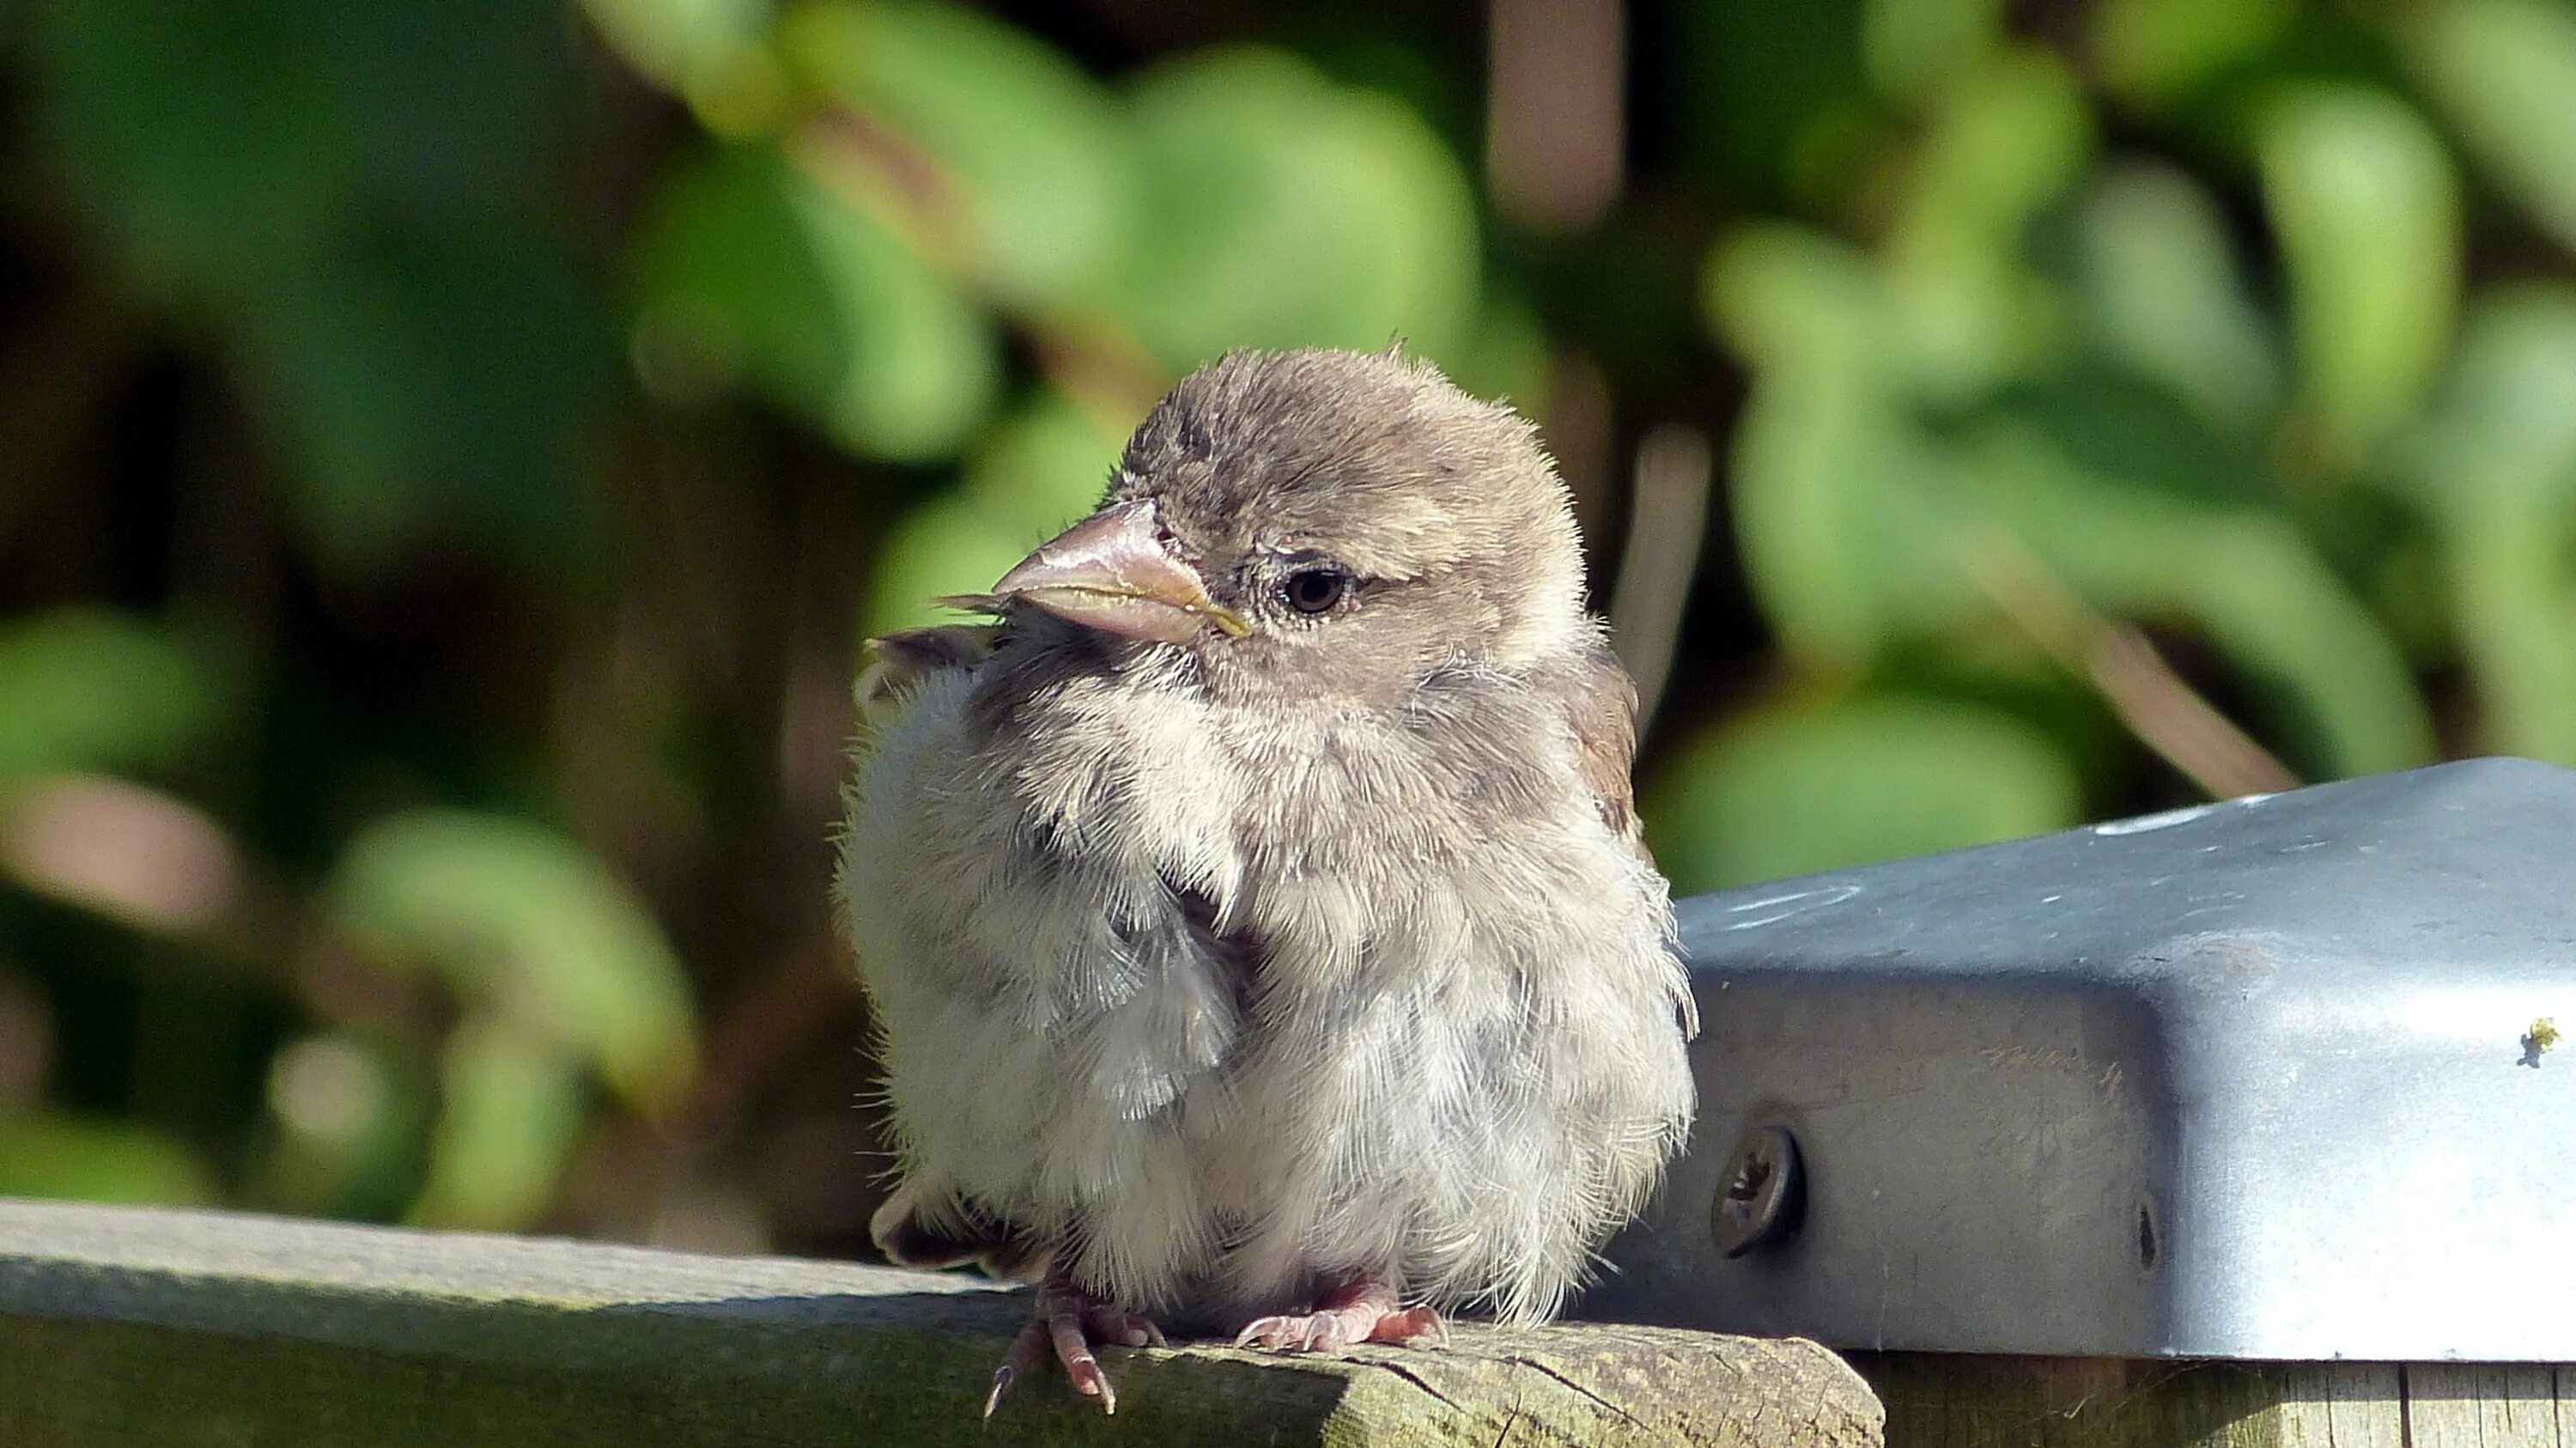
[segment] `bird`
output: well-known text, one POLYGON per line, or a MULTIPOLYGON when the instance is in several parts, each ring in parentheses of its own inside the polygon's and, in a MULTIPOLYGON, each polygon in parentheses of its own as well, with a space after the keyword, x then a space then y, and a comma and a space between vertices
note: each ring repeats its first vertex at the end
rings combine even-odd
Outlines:
POLYGON ((1635 693, 1584 603, 1585 569, 1569 493, 1531 424, 1506 405, 1473 398, 1398 344, 1382 352, 1238 350, 1190 374, 1153 408, 1123 450, 1099 507, 960 605, 989 618, 888 635, 858 686, 865 723, 845 801, 834 890, 870 1007, 896 1183, 870 1230, 892 1261, 935 1268, 970 1262, 1035 1285, 1034 1310, 997 1369, 983 1411, 1052 1353, 1077 1392, 1115 1413, 1116 1390, 1093 1349, 1165 1345, 1167 1327, 1288 1353, 1444 1338, 1452 1315, 1542 1322, 1597 1268, 1599 1243, 1650 1198, 1694 1111, 1688 1043, 1698 1027, 1668 900, 1632 806, 1635 693))

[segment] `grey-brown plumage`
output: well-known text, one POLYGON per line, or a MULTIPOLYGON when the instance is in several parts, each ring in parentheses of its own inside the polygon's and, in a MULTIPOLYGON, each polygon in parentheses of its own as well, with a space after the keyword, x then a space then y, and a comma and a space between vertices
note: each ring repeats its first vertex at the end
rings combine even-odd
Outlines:
POLYGON ((1052 1344, 1084 1391, 1110 1396, 1082 1340, 1145 1341, 1148 1313, 1294 1348, 1414 1334, 1440 1309, 1542 1319, 1582 1277, 1600 1238, 1641 1203, 1687 1126, 1689 1005, 1662 881, 1639 845, 1629 794, 1633 695, 1583 606, 1581 557, 1563 486, 1524 422, 1397 355, 1234 354, 1180 383, 1132 439, 1101 508, 996 585, 997 628, 926 631, 889 641, 863 689, 877 722, 850 797, 839 891, 877 1019, 902 1183, 877 1232, 898 1257, 991 1261, 1045 1274, 1039 1316, 996 1388, 1052 1344))

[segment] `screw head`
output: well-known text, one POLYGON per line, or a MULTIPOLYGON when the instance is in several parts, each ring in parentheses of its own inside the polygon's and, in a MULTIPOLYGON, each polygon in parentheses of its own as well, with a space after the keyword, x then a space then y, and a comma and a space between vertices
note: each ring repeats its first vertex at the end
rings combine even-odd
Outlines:
POLYGON ((1788 1236, 1803 1222, 1804 1187, 1798 1149, 1788 1129, 1775 1125, 1749 1128, 1738 1141, 1721 1178, 1721 1184, 1711 1207, 1711 1229, 1723 1256, 1739 1258, 1762 1244, 1788 1236))

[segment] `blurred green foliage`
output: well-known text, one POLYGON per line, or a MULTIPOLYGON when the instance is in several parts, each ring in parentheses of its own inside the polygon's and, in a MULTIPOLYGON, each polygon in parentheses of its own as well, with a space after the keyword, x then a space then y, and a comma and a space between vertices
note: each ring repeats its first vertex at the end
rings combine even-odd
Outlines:
POLYGON ((1680 613, 1680 642, 1640 772, 1651 840, 1684 892, 2033 832, 2192 796, 2498 751, 2576 760, 2576 9, 2561 0, 1640 1, 1621 53, 1567 63, 1626 94, 1532 162, 1472 112, 1559 105, 1489 49, 1479 6, 1282 4, 1212 13, 1172 0, 982 10, 938 0, 597 0, 498 7, 318 0, 31 0, 0 14, 0 1146, 0 1191, 190 1201, 737 1245, 854 1246, 867 1202, 863 1032, 822 889, 859 637, 937 616, 928 597, 978 589, 1093 499, 1126 431, 1171 379, 1230 346, 1406 344, 1539 419, 1564 462, 1608 598, 1635 438, 1677 422, 1721 439, 1716 518, 1695 565, 1636 606, 1680 613), (1535 211, 1495 178, 1602 156, 1620 194, 1535 211))

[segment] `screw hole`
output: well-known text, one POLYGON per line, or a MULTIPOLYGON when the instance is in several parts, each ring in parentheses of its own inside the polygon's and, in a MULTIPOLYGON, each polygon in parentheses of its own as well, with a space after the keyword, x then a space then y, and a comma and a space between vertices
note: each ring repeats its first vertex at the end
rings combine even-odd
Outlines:
POLYGON ((1804 1198, 1797 1144, 1785 1126, 1765 1126, 1749 1129, 1738 1142, 1710 1208, 1711 1227, 1721 1253, 1730 1260, 1796 1231, 1803 1218, 1804 1198))
POLYGON ((1768 1186, 1772 1173, 1769 1165, 1757 1159, 1747 1159, 1726 1188, 1726 1196, 1730 1203, 1749 1204, 1757 1200, 1768 1186))

